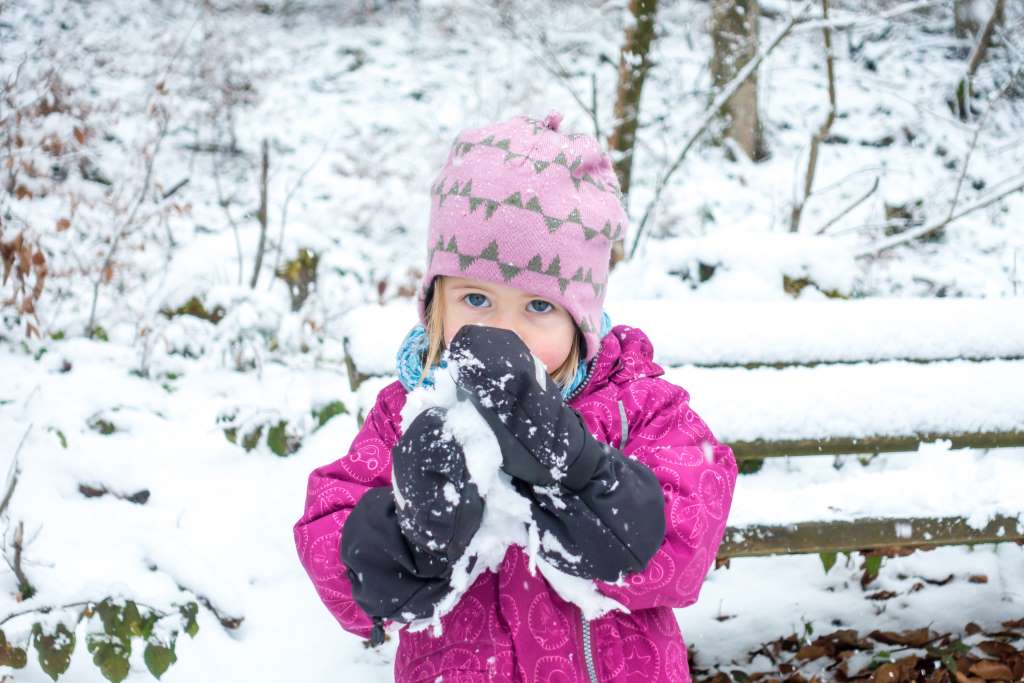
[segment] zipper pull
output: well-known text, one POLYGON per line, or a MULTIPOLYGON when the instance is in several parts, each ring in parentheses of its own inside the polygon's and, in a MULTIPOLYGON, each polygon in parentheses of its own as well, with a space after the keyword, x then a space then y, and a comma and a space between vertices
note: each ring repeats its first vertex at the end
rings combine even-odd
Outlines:
POLYGON ((385 642, 386 638, 382 617, 374 617, 373 620, 374 624, 370 638, 370 646, 375 647, 379 646, 385 642))

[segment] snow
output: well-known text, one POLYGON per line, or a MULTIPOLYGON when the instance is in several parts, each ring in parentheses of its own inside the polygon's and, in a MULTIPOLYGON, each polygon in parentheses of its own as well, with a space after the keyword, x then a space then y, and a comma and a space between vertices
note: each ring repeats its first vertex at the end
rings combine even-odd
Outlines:
POLYGON ((458 506, 460 499, 460 497, 454 485, 449 482, 444 485, 443 492, 446 500, 453 506, 458 506))
MULTIPOLYGON (((526 552, 531 572, 540 570, 554 590, 564 599, 576 604, 587 618, 595 618, 613 609, 628 610, 618 602, 599 593, 593 582, 567 574, 550 565, 539 553, 541 547, 560 554, 571 562, 575 561, 550 533, 542 535, 533 519, 529 500, 515 490, 508 475, 501 468, 502 458, 497 439, 486 422, 469 400, 458 400, 456 378, 461 364, 481 362, 466 350, 456 358, 449 356, 446 367, 435 371, 433 388, 420 387, 409 393, 402 411, 403 431, 423 410, 440 407, 446 411, 445 438, 453 438, 460 444, 465 454, 468 474, 485 503, 480 527, 453 568, 450 581, 452 590, 439 601, 431 618, 412 621, 408 629, 415 631, 431 628, 436 636, 442 633, 441 617, 451 611, 477 578, 485 571, 498 571, 509 546, 516 545, 526 552), (467 569, 474 557, 473 569, 467 569)), ((543 491, 551 494, 549 486, 543 491)))
POLYGON ((414 302, 399 302, 387 306, 377 305, 356 307, 347 314, 344 321, 344 328, 357 332, 346 337, 346 348, 350 357, 361 373, 375 375, 395 373, 395 360, 401 341, 418 320, 414 302), (382 340, 390 340, 390 343, 382 343, 382 340))
POLYGON ((807 521, 843 521, 866 517, 967 517, 969 526, 981 528, 996 514, 1012 516, 1021 515, 1020 482, 1024 481, 1024 449, 1007 448, 990 451, 948 450, 949 442, 922 443, 918 452, 879 454, 865 467, 853 456, 841 456, 837 463, 830 457, 768 458, 756 476, 740 476, 728 524, 734 528, 757 524, 782 525, 807 521), (933 471, 942 476, 928 476, 933 471))
POLYGON ((893 361, 880 363, 756 369, 680 367, 669 369, 664 377, 691 392, 691 404, 725 442, 745 440, 846 437, 859 438, 877 435, 901 435, 1019 430, 1024 421, 1024 362, 998 360, 978 362, 957 360, 925 364, 893 361))
MULTIPOLYGON (((607 309, 614 324, 625 324, 642 329, 652 340, 656 361, 665 365, 721 365, 755 363, 829 363, 902 359, 921 361, 963 358, 1020 358, 1024 352, 1024 297, 935 299, 885 298, 838 300, 792 299, 784 298, 761 301, 722 299, 687 291, 670 297, 642 299, 618 297, 615 292, 634 293, 642 286, 643 273, 627 266, 612 273, 618 286, 610 289, 607 309), (693 321, 710 321, 702 324, 680 324, 679 315, 693 321)), ((396 349, 379 343, 381 332, 401 338, 416 320, 411 303, 399 301, 390 304, 360 307, 349 313, 352 357, 363 374, 393 374, 396 349)))
MULTIPOLYGON (((71 104, 69 110, 21 121, 28 144, 14 154, 43 172, 20 177, 36 196, 19 199, 0 189, 3 228, 38 231, 51 270, 37 314, 44 338, 24 341, 8 307, 0 318, 0 472, 21 471, 2 523, 7 554, 16 522, 26 525, 23 569, 39 593, 20 602, 12 572, 1 578, 0 615, 115 595, 164 609, 203 596, 224 615, 244 619, 232 630, 201 606, 197 638, 181 637, 165 681, 391 681, 396 641, 372 650, 337 627, 297 561, 291 535, 310 471, 343 455, 378 391, 393 380, 395 352, 417 315, 411 298, 424 264, 428 187, 457 130, 521 113, 563 112, 562 131, 593 131, 590 117, 572 97, 595 86, 601 132, 611 131, 618 55, 627 3, 517 3, 507 31, 489 3, 421 1, 418 15, 366 10, 367 3, 265 2, 266 14, 245 3, 127 2, 60 3, 28 0, 4 4, 0 21, 0 82, 21 71, 16 106, 34 104, 57 73, 71 104), (121 239, 109 281, 99 286, 95 314, 110 342, 84 339, 101 263, 135 196, 143 197, 139 221, 121 239), (320 254, 316 282, 298 311, 275 268, 304 248, 320 254), (259 147, 265 137, 270 149, 267 249, 256 288, 249 287, 256 257, 259 147), (43 135, 67 136, 84 123, 92 136, 56 161, 39 151, 43 135), (286 458, 270 451, 265 430, 282 420, 299 447, 286 458), (225 312, 220 322, 162 314, 192 299, 225 312), (145 189, 145 155, 155 150, 157 110, 171 117, 145 189), (349 410, 320 426, 313 412, 337 399, 349 410), (345 356, 369 379, 351 391, 345 356), (83 179, 78 163, 90 163, 111 185, 83 179), (239 442, 261 425, 264 434, 248 453, 239 442), (548 73, 553 53, 569 75, 564 81, 548 73), (107 436, 88 426, 99 418, 116 426, 107 436), (87 499, 82 483, 114 492, 87 499), (117 497, 149 490, 145 505, 117 497), (71 218, 69 231, 52 231, 60 218, 71 218)), ((1024 166, 1020 97, 995 103, 963 174, 977 125, 949 116, 944 98, 963 71, 962 43, 948 35, 949 9, 942 3, 889 22, 871 7, 838 4, 834 23, 856 26, 835 43, 839 115, 824 146, 800 233, 788 233, 790 201, 800 189, 808 142, 827 108, 818 22, 798 26, 757 74, 771 159, 729 161, 721 148, 696 145, 665 192, 632 261, 620 263, 610 278, 607 306, 614 321, 647 331, 659 360, 721 440, 1021 429, 1024 308, 1024 194, 1018 193, 950 224, 938 240, 900 246, 866 259, 854 256, 885 236, 886 205, 905 204, 921 222, 944 218, 962 174, 961 207, 1015 182, 1024 166), (781 370, 705 367, 749 363, 829 363, 781 370), (783 289, 784 278, 814 280, 794 298, 783 289), (819 235, 819 231, 865 193, 869 197, 819 235)), ((739 558, 708 576, 699 602, 676 613, 700 664, 751 668, 746 655, 763 641, 804 627, 960 630, 969 619, 988 626, 1020 615, 1024 574, 1020 546, 1009 544, 944 548, 886 560, 873 587, 900 593, 884 605, 865 598, 856 561, 840 561, 826 574, 816 556, 739 558), (943 579, 951 584, 910 591, 917 578, 943 579)), ((863 466, 854 456, 775 459, 739 481, 731 524, 784 523, 872 514, 965 516, 976 527, 994 513, 1020 514, 1021 449, 951 450, 926 442, 916 452, 879 455, 863 466)), ((688 1, 660 6, 629 197, 634 230, 656 183, 709 101, 707 3, 688 1)), ((474 473, 502 495, 493 446, 467 411, 464 437, 474 439, 474 473)), ((975 79, 978 90, 995 91, 1020 59, 1010 50, 994 50, 975 79)), ((9 640, 24 644, 31 623, 71 623, 72 609, 12 618, 2 626, 9 640)), ((82 623, 65 682, 96 681, 82 623)), ((49 682, 32 653, 18 681, 49 682)), ((129 682, 152 681, 136 646, 129 682)), ((564 596, 581 587, 536 564, 564 596)), ((761 18, 769 36, 792 8, 771 0, 779 19, 761 18)), ((534 554, 548 540, 526 533, 518 541, 534 554)), ((1019 4, 1007 3, 1010 32, 1021 27, 1019 4)), ((490 557, 509 539, 492 528, 490 557)))
MULTIPOLYGON (((787 439, 1012 431, 1024 424, 1024 364, 1017 360, 970 361, 959 358, 1020 358, 1024 351, 1024 300, 873 300, 842 302, 721 303, 696 300, 679 304, 689 320, 717 319, 715 326, 672 326, 675 317, 665 315, 661 301, 633 302, 618 308, 612 303, 611 313, 648 333, 656 350, 656 359, 671 365, 664 377, 690 391, 694 407, 722 440, 787 439), (692 364, 749 363, 834 363, 824 365, 777 368, 696 367, 692 364), (743 333, 750 322, 759 331, 757 336, 743 333), (889 358, 933 359, 937 362, 923 363, 889 358)), ((367 391, 368 406, 375 394, 367 391)))
POLYGON ((789 363, 876 361, 895 359, 932 360, 1015 357, 1024 356, 1024 297, 996 299, 908 299, 880 298, 841 300, 712 300, 692 295, 666 300, 609 299, 608 309, 614 323, 619 321, 640 328, 651 338, 658 362, 668 365, 698 364, 789 363), (698 325, 680 325, 677 317, 665 314, 668 306, 690 321, 707 321, 698 325))

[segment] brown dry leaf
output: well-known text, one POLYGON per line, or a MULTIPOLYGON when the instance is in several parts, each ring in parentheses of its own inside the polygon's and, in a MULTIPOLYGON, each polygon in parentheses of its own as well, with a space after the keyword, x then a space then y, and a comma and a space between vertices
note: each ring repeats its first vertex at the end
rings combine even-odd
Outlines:
POLYGON ((795 655, 796 659, 811 661, 826 655, 828 652, 825 647, 815 644, 810 645, 806 645, 800 648, 795 655))
POLYGON ((984 584, 988 582, 988 578, 987 575, 982 575, 973 575, 969 576, 968 581, 971 583, 980 584, 984 584))
POLYGON ((960 671, 958 670, 955 675, 958 683, 981 683, 983 679, 968 676, 960 671))
POLYGON ((1013 679, 1013 673, 1006 665, 999 662, 988 660, 980 660, 969 669, 970 673, 974 674, 985 680, 1004 680, 1008 681, 1013 679))
POLYGON ((65 218, 61 218, 57 221, 56 225, 58 232, 62 232, 70 227, 71 224, 69 219, 65 218))
POLYGON ((1006 621, 1002 622, 1002 626, 1007 629, 1024 628, 1024 618, 1016 620, 1010 621, 1006 621))
POLYGON ((876 670, 872 679, 874 683, 895 683, 900 680, 901 674, 899 666, 894 663, 887 663, 880 666, 876 670))
POLYGON ((908 679, 912 677, 912 673, 920 660, 919 656, 909 655, 899 659, 894 663, 897 664, 903 672, 904 676, 908 679))
POLYGON ((882 590, 866 596, 869 600, 887 600, 897 596, 898 594, 892 591, 882 590))
POLYGON ((873 644, 866 639, 859 638, 857 630, 852 629, 841 629, 820 638, 815 642, 819 644, 824 644, 824 641, 828 641, 834 650, 840 653, 847 652, 854 650, 869 650, 873 648, 873 644))
POLYGON ((982 632, 983 628, 978 624, 973 622, 969 622, 965 627, 965 634, 969 636, 982 632))
POLYGON ((1012 658, 1012 667, 1015 679, 1016 680, 1024 680, 1024 657, 1020 656, 1012 658))
POLYGON ((76 126, 73 131, 73 135, 76 140, 80 145, 84 145, 86 141, 86 131, 81 128, 76 126))
POLYGON ((25 198, 31 199, 33 196, 32 192, 26 187, 23 185, 18 185, 15 191, 15 195, 18 200, 27 199, 25 198))
POLYGON ((956 669, 962 671, 969 671, 972 665, 979 660, 977 657, 957 656, 954 659, 956 665, 956 669))
POLYGON ((930 641, 932 637, 927 627, 919 629, 905 631, 901 633, 891 632, 883 632, 876 630, 871 632, 868 637, 885 644, 894 645, 903 645, 915 647, 921 647, 930 641))
POLYGON ((1011 645, 1002 642, 989 640, 980 643, 977 647, 990 656, 1002 659, 1012 657, 1018 653, 1017 649, 1011 645))
POLYGON ((107 263, 104 267, 102 275, 104 283, 108 283, 112 280, 113 274, 113 270, 111 264, 107 263))

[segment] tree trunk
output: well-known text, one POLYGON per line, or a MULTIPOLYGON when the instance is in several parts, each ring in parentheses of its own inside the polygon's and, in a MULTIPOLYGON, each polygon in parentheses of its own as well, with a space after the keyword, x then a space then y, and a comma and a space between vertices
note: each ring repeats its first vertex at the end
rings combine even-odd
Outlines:
MULTIPOLYGON (((711 71, 716 89, 720 89, 732 80, 748 61, 756 57, 758 48, 758 0, 712 0, 711 34, 713 47, 711 71)), ((739 147, 751 160, 760 160, 767 157, 758 110, 758 78, 755 72, 725 104, 720 112, 724 125, 724 137, 734 140, 739 147)))
POLYGON ((829 0, 821 0, 824 23, 823 36, 829 105, 829 109, 823 122, 811 139, 808 162, 802 190, 794 202, 791 214, 790 231, 794 233, 799 232, 800 225, 803 209, 811 193, 815 176, 820 146, 829 133, 837 115, 835 75, 831 29, 828 25, 829 17, 829 0))
MULTIPOLYGON (((629 7, 633 21, 626 29, 620 59, 617 95, 614 110, 614 126, 608 140, 608 145, 613 161, 614 168, 620 184, 624 205, 628 206, 633 156, 642 90, 646 73, 650 67, 649 52, 654 35, 657 0, 630 0, 629 7)), ((624 257, 624 245, 620 240, 613 244, 612 259, 613 265, 624 257)))

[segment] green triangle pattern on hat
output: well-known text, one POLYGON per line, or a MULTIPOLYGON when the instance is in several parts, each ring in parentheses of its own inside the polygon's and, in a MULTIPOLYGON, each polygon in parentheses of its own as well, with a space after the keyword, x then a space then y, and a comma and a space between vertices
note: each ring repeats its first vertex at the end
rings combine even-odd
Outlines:
POLYGON ((458 257, 460 271, 464 272, 474 263, 479 260, 496 262, 505 281, 509 282, 517 275, 524 271, 547 276, 557 281, 560 291, 564 294, 570 282, 591 284, 597 297, 606 288, 606 282, 594 282, 592 269, 579 267, 573 277, 568 279, 561 276, 561 263, 559 255, 555 255, 545 269, 543 265, 543 258, 541 254, 534 254, 525 265, 519 265, 500 258, 498 241, 493 240, 478 254, 468 254, 461 251, 453 234, 445 244, 444 238, 440 237, 437 243, 428 251, 428 268, 437 252, 452 253, 458 257))
POLYGON ((606 221, 603 229, 587 226, 582 221, 579 208, 573 208, 565 219, 545 213, 538 197, 534 194, 524 203, 520 192, 516 191, 500 202, 492 199, 472 194, 473 179, 469 179, 460 185, 459 181, 454 181, 448 189, 444 189, 447 178, 441 178, 432 188, 432 194, 438 197, 438 207, 442 206, 448 197, 459 197, 468 201, 470 214, 474 214, 481 204, 486 204, 485 220, 491 219, 498 207, 502 205, 530 211, 541 215, 550 233, 555 233, 566 223, 573 223, 580 226, 587 241, 592 240, 598 233, 610 241, 618 240, 622 232, 621 222, 613 235, 610 221, 606 221))

